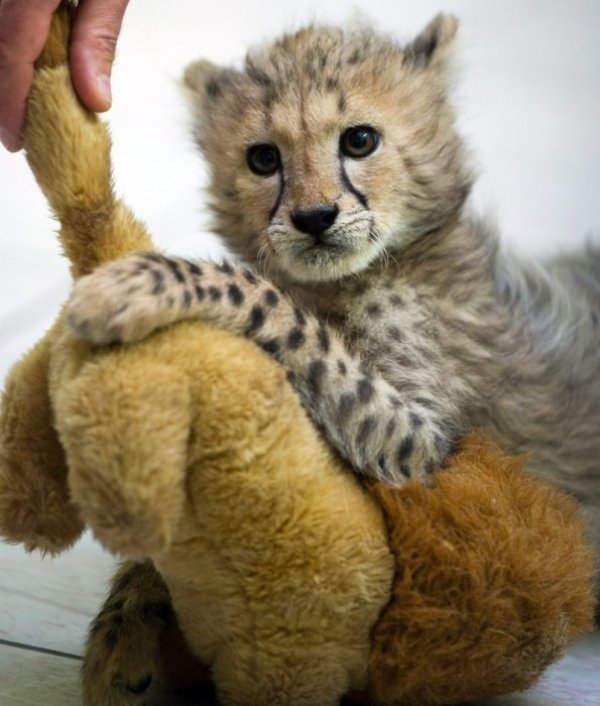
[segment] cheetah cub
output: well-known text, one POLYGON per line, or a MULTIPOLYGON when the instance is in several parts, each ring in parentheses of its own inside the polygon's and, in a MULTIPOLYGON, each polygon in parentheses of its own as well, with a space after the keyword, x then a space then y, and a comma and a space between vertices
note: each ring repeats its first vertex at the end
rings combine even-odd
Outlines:
POLYGON ((77 282, 69 308, 70 323, 79 335, 97 344, 135 341, 159 327, 186 318, 203 318, 250 338, 285 366, 309 413, 335 447, 357 471, 398 485, 411 477, 426 481, 443 463, 461 434, 474 427, 487 427, 512 452, 528 452, 529 468, 577 496, 587 512, 594 541, 600 547, 600 254, 596 249, 542 264, 526 262, 500 249, 494 230, 467 214, 465 205, 473 180, 448 96, 449 59, 457 27, 455 18, 441 13, 413 42, 405 45, 371 31, 312 26, 248 54, 243 69, 222 68, 200 61, 185 73, 195 112, 197 141, 211 168, 211 199, 215 228, 239 259, 219 265, 143 253, 109 265, 77 282))

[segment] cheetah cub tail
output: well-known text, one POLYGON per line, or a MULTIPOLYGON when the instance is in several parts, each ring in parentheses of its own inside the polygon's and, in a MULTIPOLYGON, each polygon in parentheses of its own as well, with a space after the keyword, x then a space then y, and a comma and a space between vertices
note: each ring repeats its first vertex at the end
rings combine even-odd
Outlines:
POLYGON ((74 278, 89 273, 99 265, 135 251, 153 249, 150 237, 146 229, 114 194, 111 173, 111 141, 106 125, 79 102, 72 85, 67 62, 71 22, 75 9, 74 3, 63 0, 53 18, 50 33, 45 48, 36 63, 35 77, 30 96, 24 135, 24 144, 29 164, 53 211, 60 223, 59 238, 65 254, 71 263, 74 278))

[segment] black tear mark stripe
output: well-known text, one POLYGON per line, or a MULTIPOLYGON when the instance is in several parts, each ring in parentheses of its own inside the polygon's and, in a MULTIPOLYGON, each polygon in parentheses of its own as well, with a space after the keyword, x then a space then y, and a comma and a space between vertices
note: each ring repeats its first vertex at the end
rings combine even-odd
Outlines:
POLYGON ((340 172, 341 180, 346 189, 356 197, 359 202, 365 209, 369 208, 368 200, 366 196, 352 184, 352 183, 346 171, 342 160, 340 156, 340 172))
POLYGON ((281 168, 278 173, 279 175, 279 191, 275 202, 269 214, 269 222, 273 222, 272 221, 280 207, 282 201, 285 188, 285 182, 281 168))

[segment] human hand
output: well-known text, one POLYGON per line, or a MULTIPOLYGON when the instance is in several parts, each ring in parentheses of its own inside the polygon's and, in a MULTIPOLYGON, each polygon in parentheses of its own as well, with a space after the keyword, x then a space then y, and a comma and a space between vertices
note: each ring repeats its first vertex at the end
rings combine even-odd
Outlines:
MULTIPOLYGON (((27 99, 33 79, 34 63, 41 52, 47 38, 53 13, 59 5, 59 0, 0 0, 0 141, 10 152, 18 151, 22 145, 21 135, 25 119, 27 99)), ((70 69, 75 89, 85 106, 95 112, 107 111, 111 104, 110 76, 122 20, 129 0, 80 0, 76 12, 71 36, 70 55, 70 69)))

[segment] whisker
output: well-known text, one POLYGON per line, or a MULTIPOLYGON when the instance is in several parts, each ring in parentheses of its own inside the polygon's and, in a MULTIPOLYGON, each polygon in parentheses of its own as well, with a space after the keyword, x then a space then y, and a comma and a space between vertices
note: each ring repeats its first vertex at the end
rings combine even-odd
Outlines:
POLYGON ((375 242, 380 249, 379 259, 381 260, 384 270, 388 269, 392 260, 397 265, 397 260, 388 250, 383 239, 380 231, 381 227, 378 229, 372 221, 369 232, 370 238, 375 242))
POLYGON ((368 222, 371 220, 362 216, 351 221, 344 222, 339 224, 335 229, 336 230, 342 229, 346 229, 347 227, 352 226, 358 223, 368 222))

